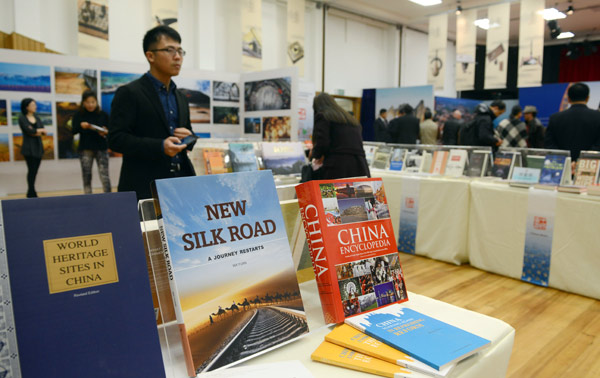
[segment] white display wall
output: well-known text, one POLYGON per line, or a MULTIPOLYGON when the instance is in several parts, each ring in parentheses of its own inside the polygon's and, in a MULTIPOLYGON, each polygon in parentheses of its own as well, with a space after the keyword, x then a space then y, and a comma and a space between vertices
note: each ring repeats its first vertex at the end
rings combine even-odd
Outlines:
MULTIPOLYGON (((45 142, 46 150, 36 187, 38 192, 54 190, 68 190, 82 188, 81 171, 76 151, 78 136, 71 136, 69 120, 78 109, 84 78, 97 91, 101 107, 108 111, 116 88, 138 77, 149 69, 147 64, 128 63, 97 59, 0 49, 0 74, 9 73, 0 83, 0 104, 5 104, 7 125, 0 125, 0 146, 5 152, 0 159, 0 195, 26 192, 25 177, 26 168, 18 147, 21 142, 21 131, 16 121, 22 98, 31 97, 38 103, 38 109, 49 133, 45 142), (71 76, 71 71, 79 72, 78 79, 65 79, 64 72, 71 76), (20 80, 15 79, 15 75, 22 75, 20 80)), ((273 141, 298 139, 298 106, 297 101, 298 83, 296 67, 245 74, 183 69, 180 75, 173 79, 179 88, 189 90, 192 95, 203 100, 199 104, 190 106, 193 131, 203 137, 273 141), (213 92, 218 83, 224 83, 236 88, 237 97, 225 98, 213 92), (246 126, 247 118, 256 122, 250 131, 246 126), (277 128, 278 133, 266 131, 277 128), (245 95, 252 100, 246 102, 245 95)), ((113 186, 117 186, 120 158, 112 157, 110 163, 110 173, 113 186)), ((99 186, 94 172, 92 187, 99 186)))

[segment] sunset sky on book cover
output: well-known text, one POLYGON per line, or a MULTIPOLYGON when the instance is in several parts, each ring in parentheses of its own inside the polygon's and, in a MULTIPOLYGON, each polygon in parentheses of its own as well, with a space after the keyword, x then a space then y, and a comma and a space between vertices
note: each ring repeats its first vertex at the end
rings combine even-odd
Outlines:
POLYGON ((326 322, 331 323, 343 322, 344 318, 408 299, 385 192, 381 179, 339 179, 341 180, 312 181, 296 187, 305 229, 311 250, 313 264, 326 322))
POLYGON ((206 371, 229 365, 273 347, 308 332, 306 320, 275 185, 270 171, 258 171, 162 180, 156 180, 159 201, 165 227, 172 266, 194 365, 197 372, 206 371), (239 345, 225 346, 239 333, 239 345), (260 323, 271 324, 260 332, 260 323))

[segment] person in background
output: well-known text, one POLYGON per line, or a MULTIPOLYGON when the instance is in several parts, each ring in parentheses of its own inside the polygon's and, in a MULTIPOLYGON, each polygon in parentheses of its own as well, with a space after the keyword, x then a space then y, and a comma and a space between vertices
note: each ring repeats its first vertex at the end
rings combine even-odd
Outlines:
POLYGON ((437 123, 432 120, 432 113, 430 109, 426 107, 424 115, 424 121, 420 123, 420 140, 421 144, 433 145, 437 144, 438 138, 438 127, 437 123))
POLYGON ((442 135, 442 145, 458 145, 458 134, 461 127, 464 123, 462 119, 462 114, 457 108, 451 115, 451 116, 444 124, 442 135))
POLYGON ((390 122, 389 126, 390 142, 393 143, 412 144, 416 144, 419 137, 419 133, 420 129, 419 124, 419 119, 413 115, 413 108, 408 104, 403 104, 399 106, 399 116, 390 122))
POLYGON ((502 141, 501 147, 514 147, 527 148, 527 142, 526 142, 528 135, 525 123, 521 119, 522 113, 522 109, 519 105, 515 105, 511 110, 509 118, 502 120, 498 126, 497 131, 502 141))
POLYGON ((97 165, 100 178, 104 192, 111 192, 111 186, 109 172, 109 160, 106 137, 108 130, 107 126, 109 122, 109 118, 107 114, 100 109, 95 92, 87 90, 83 92, 79 111, 73 117, 72 124, 73 134, 81 133, 79 142, 78 151, 80 155, 84 193, 88 194, 92 193, 92 188, 91 184, 93 163, 95 158, 97 165))
POLYGON ((40 117, 36 114, 37 108, 36 102, 31 98, 26 98, 21 101, 21 112, 18 117, 19 126, 23 133, 23 139, 21 152, 25 159, 28 168, 27 177, 27 183, 28 187, 26 197, 31 198, 37 197, 37 193, 35 189, 35 182, 44 152, 42 140, 41 136, 48 135, 40 117))
POLYGON ((388 142, 389 140, 388 126, 387 115, 387 110, 382 108, 379 112, 379 117, 374 121, 375 141, 382 142, 388 142))
POLYGON ((506 106, 504 102, 500 100, 494 100, 489 106, 484 103, 480 103, 475 110, 474 125, 477 131, 477 138, 474 145, 481 146, 491 146, 494 152, 502 144, 502 140, 495 135, 494 131, 493 120, 505 112, 506 106))
POLYGON ((192 134, 188 101, 183 93, 178 90, 171 78, 179 74, 185 53, 181 46, 181 37, 177 31, 167 26, 161 25, 148 31, 143 38, 143 50, 150 67, 149 71, 138 79, 126 85, 119 87, 112 102, 109 125, 108 146, 114 151, 122 153, 123 157, 118 189, 120 191, 135 191, 138 199, 151 198, 151 182, 157 179, 188 176, 194 176, 195 172, 185 150, 192 149, 194 143, 184 144, 181 140, 192 134))
POLYGON ((537 117, 537 107, 530 105, 524 107, 523 114, 523 118, 524 118, 528 133, 527 146, 531 148, 544 148, 544 139, 545 129, 541 122, 537 117))
POLYGON ((362 176, 370 177, 370 173, 363 148, 362 133, 362 128, 358 121, 338 105, 328 93, 321 93, 313 99, 314 120, 313 139, 313 147, 310 158, 317 160, 317 164, 322 164, 323 179, 331 179, 362 176))
POLYGON ((550 118, 545 136, 544 147, 550 149, 557 149, 570 150, 572 160, 574 162, 578 159, 579 155, 582 150, 593 150, 600 151, 600 113, 587 107, 590 90, 588 86, 584 83, 579 82, 570 86, 567 93, 570 106, 569 109, 553 114, 550 118))

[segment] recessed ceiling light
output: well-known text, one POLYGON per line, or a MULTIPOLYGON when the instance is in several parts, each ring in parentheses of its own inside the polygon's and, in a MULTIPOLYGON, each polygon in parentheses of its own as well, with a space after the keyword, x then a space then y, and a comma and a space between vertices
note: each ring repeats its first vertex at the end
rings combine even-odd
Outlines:
POLYGON ((486 19, 479 19, 474 22, 474 24, 482 29, 487 30, 493 28, 495 28, 501 26, 497 23, 490 24, 490 22, 488 18, 484 18, 486 19))
POLYGON ((538 12, 538 13, 542 15, 544 19, 548 21, 551 20, 562 19, 567 17, 565 13, 559 11, 555 8, 547 8, 543 10, 538 12))
POLYGON ((563 32, 559 34, 556 38, 559 39, 563 39, 572 38, 574 37, 574 33, 573 33, 569 31, 567 32, 563 32))
POLYGON ((442 0, 408 0, 410 1, 417 4, 424 6, 430 6, 440 4, 442 3, 442 0))

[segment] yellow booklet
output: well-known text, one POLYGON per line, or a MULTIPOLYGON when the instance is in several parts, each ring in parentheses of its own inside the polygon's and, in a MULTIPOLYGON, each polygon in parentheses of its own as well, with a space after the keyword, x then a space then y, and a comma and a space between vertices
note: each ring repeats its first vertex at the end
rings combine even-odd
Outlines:
POLYGON ((399 366, 405 367, 413 371, 423 373, 431 377, 445 377, 453 369, 455 365, 449 367, 439 371, 415 359, 404 353, 381 342, 365 334, 346 324, 341 324, 325 336, 325 340, 338 345, 379 359, 399 366))
POLYGON ((391 363, 358 352, 326 341, 324 341, 311 355, 312 360, 329 364, 350 369, 369 373, 385 377, 394 378, 426 378, 430 376, 418 372, 414 372, 391 363))

